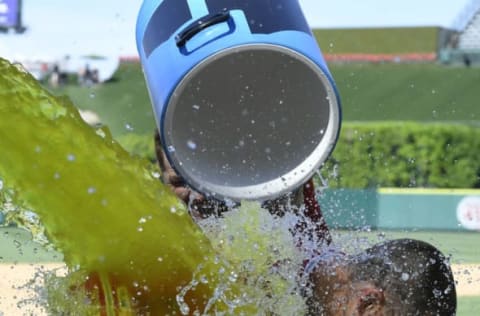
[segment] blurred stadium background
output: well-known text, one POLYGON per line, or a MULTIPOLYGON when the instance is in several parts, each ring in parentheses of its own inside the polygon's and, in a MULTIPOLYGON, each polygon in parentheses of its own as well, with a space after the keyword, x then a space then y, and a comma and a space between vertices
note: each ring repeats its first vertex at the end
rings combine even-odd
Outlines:
MULTIPOLYGON (((459 15, 451 28, 432 26, 401 28, 337 29, 314 29, 315 34, 338 86, 342 99, 345 125, 354 122, 369 124, 381 121, 458 124, 480 129, 480 1, 471 1, 459 15)), ((424 240, 436 246, 449 255, 456 268, 456 277, 465 291, 459 295, 459 315, 478 315, 480 310, 480 186, 465 188, 398 188, 326 189, 320 199, 330 225, 336 229, 336 239, 351 238, 351 230, 361 231, 354 238, 380 240, 384 238, 408 237, 424 240)), ((52 86, 50 80, 55 65, 62 61, 35 61, 24 64, 53 94, 69 96, 77 107, 83 111, 84 116, 93 125, 103 124, 108 126, 113 136, 131 152, 149 159, 154 159, 152 137, 155 124, 140 64, 136 56, 124 56, 117 60, 107 60, 101 56, 84 56, 78 64, 64 68, 65 80, 59 86, 52 86), (78 69, 86 60, 100 68, 108 69, 98 84, 78 85, 78 69)), ((61 262, 61 255, 51 251, 45 251, 30 241, 27 233, 11 227, 2 229, 0 263, 21 262, 61 262)), ((0 31, 14 31, 20 33, 25 30, 18 9, 18 19, 2 18, 2 5, 6 1, 0 1, 0 31)), ((480 161, 475 167, 480 180, 480 161)))

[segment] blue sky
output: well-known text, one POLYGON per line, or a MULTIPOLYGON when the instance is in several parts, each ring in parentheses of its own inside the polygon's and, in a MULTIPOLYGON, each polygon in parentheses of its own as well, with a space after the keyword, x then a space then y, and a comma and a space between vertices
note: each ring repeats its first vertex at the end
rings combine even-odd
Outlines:
MULTIPOLYGON (((38 58, 57 58, 66 54, 76 55, 85 54, 99 54, 113 56, 129 56, 136 55, 135 36, 135 22, 142 0, 117 1, 113 0, 88 0, 76 1, 54 0, 24 0, 24 23, 30 29, 24 35, 0 34, 0 56, 11 59, 38 58)), ((316 0, 299 0, 311 27, 366 27, 389 26, 440 26, 451 27, 458 16, 472 0, 316 0)))

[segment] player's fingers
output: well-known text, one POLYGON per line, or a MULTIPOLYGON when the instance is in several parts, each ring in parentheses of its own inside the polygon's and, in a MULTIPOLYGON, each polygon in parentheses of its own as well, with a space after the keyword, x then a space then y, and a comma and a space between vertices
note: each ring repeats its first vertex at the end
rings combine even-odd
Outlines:
POLYGON ((182 177, 181 177, 176 174, 169 174, 168 177, 168 181, 172 186, 177 187, 181 187, 185 186, 185 182, 182 177))
POLYGON ((173 190, 177 197, 186 203, 190 202, 189 201, 191 191, 187 188, 183 187, 173 187, 173 190))

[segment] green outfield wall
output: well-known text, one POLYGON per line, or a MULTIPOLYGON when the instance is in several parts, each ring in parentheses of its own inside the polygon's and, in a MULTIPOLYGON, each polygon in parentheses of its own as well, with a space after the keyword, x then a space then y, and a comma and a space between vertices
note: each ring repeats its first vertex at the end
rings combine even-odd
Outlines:
POLYGON ((462 231, 471 230, 480 231, 480 190, 407 189, 389 189, 367 190, 341 189, 327 189, 318 197, 327 222, 332 228, 347 229, 355 229, 364 228, 401 230, 406 229, 441 230, 458 230, 462 231))
POLYGON ((319 201, 322 211, 329 226, 333 228, 340 228, 355 229, 363 227, 369 227, 376 228, 378 221, 378 192, 375 190, 338 189, 337 189, 325 189, 319 197, 319 201))
MULTIPOLYGON (((319 203, 329 227, 336 229, 361 229, 366 228, 392 230, 410 230, 414 229, 423 230, 480 231, 480 190, 430 189, 389 189, 383 188, 376 190, 346 189, 325 189, 319 196, 319 203)), ((0 225, 3 221, 3 215, 0 211, 0 225)))

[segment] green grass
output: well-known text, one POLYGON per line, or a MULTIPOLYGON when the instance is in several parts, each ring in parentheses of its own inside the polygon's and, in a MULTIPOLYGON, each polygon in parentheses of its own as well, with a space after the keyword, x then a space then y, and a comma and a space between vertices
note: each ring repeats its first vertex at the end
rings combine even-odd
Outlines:
POLYGON ((365 239, 368 245, 387 239, 409 238, 424 241, 431 244, 436 247, 447 256, 451 257, 451 262, 457 264, 480 264, 480 252, 478 246, 480 243, 480 234, 477 232, 460 232, 438 231, 381 231, 363 232, 335 231, 334 238, 338 243, 352 245, 352 240, 358 240, 360 241, 365 239))
POLYGON ((434 64, 383 64, 375 65, 368 64, 364 65, 334 65, 330 67, 337 84, 342 101, 344 120, 352 121, 406 120, 433 122, 445 121, 469 123, 480 120, 480 108, 478 104, 480 93, 478 86, 480 79, 480 73, 474 69, 459 67, 447 67, 434 64))
POLYGON ((8 227, 0 227, 0 264, 5 263, 39 263, 62 262, 63 256, 59 253, 55 251, 46 249, 41 245, 33 241, 31 233, 23 229, 8 227))
POLYGON ((81 109, 87 109, 92 110, 100 116, 101 121, 109 127, 113 135, 117 136, 129 133, 145 134, 148 133, 152 134, 155 126, 151 105, 142 70, 138 63, 123 63, 111 81, 91 88, 83 87, 75 85, 68 85, 52 92, 58 95, 65 95, 71 98, 74 104, 81 109))
POLYGON ((432 53, 437 51, 437 40, 438 28, 426 27, 419 27, 417 28, 377 28, 355 29, 315 29, 314 33, 318 42, 324 53, 359 53, 382 54, 409 53, 432 53))
MULTIPOLYGON (((480 79, 480 72, 462 67, 447 67, 434 64, 387 64, 371 65, 371 64, 330 65, 333 76, 336 80, 342 101, 344 121, 412 120, 411 121, 476 123, 480 122, 480 108, 478 104, 480 93, 478 86, 480 79)), ((127 63, 121 65, 113 81, 91 88, 69 85, 53 93, 68 95, 79 108, 92 110, 98 113, 101 119, 111 130, 114 137, 130 133, 143 134, 151 134, 155 125, 149 98, 142 72, 139 63, 127 63), (127 128, 128 123, 134 130, 127 128)))
MULTIPOLYGON (((361 240, 365 239, 369 240, 369 244, 385 239, 408 238, 422 240, 431 244, 438 248, 446 255, 451 255, 452 263, 471 264, 480 264, 480 253, 477 248, 480 243, 480 233, 458 232, 428 231, 414 231, 410 232, 406 231, 401 232, 393 231, 382 232, 378 231, 366 232, 334 231, 334 240, 339 243, 348 242, 357 239, 361 240), (380 238, 379 235, 385 236, 380 238)), ((31 240, 31 233, 19 228, 4 227, 0 229, 0 262, 57 262, 62 260, 62 256, 57 252, 50 250, 46 250, 40 245, 31 240)))
POLYGON ((480 252, 478 248, 480 244, 480 234, 477 232, 456 232, 429 231, 425 232, 386 232, 387 238, 409 238, 423 240, 437 247, 446 255, 451 256, 452 263, 462 264, 471 263, 480 264, 480 252))
POLYGON ((457 312, 457 316, 477 316, 479 315, 480 305, 480 297, 459 297, 457 301, 457 305, 458 307, 457 312))
MULTIPOLYGON (((423 240, 437 246, 440 250, 446 254, 452 254, 452 263, 480 263, 480 255, 477 250, 480 239, 480 235, 477 233, 422 232, 386 232, 386 238, 401 238, 405 237, 423 240)), ((62 255, 54 251, 48 251, 31 240, 31 235, 26 231, 16 228, 0 228, 0 263, 8 264, 15 263, 35 263, 58 262, 62 262, 62 255)), ((458 297, 458 316, 476 316, 480 307, 480 297, 458 297)), ((360 236, 375 240, 377 239, 378 232, 366 233, 336 232, 335 236, 360 236)))

